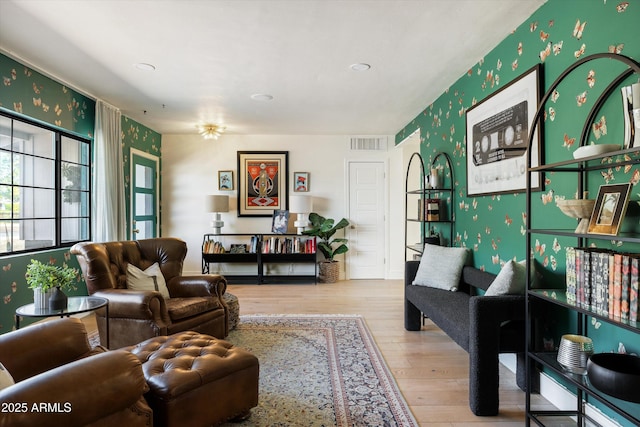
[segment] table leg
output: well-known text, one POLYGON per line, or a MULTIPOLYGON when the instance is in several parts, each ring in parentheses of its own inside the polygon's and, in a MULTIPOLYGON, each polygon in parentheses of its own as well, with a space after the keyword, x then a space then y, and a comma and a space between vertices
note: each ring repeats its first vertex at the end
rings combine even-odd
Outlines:
POLYGON ((15 317, 16 323, 15 321, 16 326, 16 330, 18 330, 20 327, 20 317, 19 315, 15 315, 15 317))
POLYGON ((106 307, 105 305, 106 317, 106 346, 108 350, 110 347, 110 339, 109 320, 109 304, 108 301, 106 307))

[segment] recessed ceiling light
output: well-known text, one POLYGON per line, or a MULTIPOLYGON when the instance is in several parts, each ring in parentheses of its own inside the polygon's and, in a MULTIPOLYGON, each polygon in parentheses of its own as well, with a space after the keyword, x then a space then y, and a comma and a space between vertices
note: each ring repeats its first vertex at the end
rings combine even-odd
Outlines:
POLYGON ((259 101, 269 101, 273 99, 273 96, 268 94, 253 94, 252 96, 251 94, 251 99, 259 101))
POLYGON ((350 66, 351 70, 356 71, 365 71, 370 69, 371 67, 371 65, 364 63, 355 63, 350 66))
POLYGON ((146 63, 137 63, 133 65, 136 69, 144 71, 155 71, 156 67, 154 65, 146 63))

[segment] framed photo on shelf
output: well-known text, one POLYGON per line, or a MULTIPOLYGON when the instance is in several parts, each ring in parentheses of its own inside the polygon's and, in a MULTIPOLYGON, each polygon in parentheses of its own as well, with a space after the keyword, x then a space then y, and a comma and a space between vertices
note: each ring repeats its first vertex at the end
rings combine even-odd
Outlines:
POLYGON ((287 233, 289 217, 289 210, 274 210, 273 214, 272 225, 272 233, 281 234, 285 234, 287 233))
POLYGON ((238 187, 237 192, 238 216, 272 217, 274 210, 288 210, 288 152, 268 151, 264 152, 252 151, 239 151, 237 155, 238 169, 238 187))
MULTIPOLYGON (((528 162, 528 148, 531 150, 531 167, 540 165, 540 142, 538 126, 532 139, 532 146, 528 147, 530 130, 534 128, 534 121, 540 98, 539 77, 541 65, 538 64, 496 92, 487 97, 466 111, 466 148, 467 196, 521 192, 526 190, 526 174, 528 162)), ((539 171, 531 174, 531 187, 533 191, 542 189, 539 171)))
POLYGON ((309 172, 294 172, 293 176, 294 178, 293 191, 295 192, 309 192, 309 172))
POLYGON ((233 171, 218 171, 218 189, 225 191, 230 191, 234 190, 233 179, 233 171))
POLYGON ((601 185, 598 194, 589 222, 588 232, 594 234, 610 235, 614 236, 618 234, 619 228, 626 212, 631 187, 630 183, 621 184, 601 185))

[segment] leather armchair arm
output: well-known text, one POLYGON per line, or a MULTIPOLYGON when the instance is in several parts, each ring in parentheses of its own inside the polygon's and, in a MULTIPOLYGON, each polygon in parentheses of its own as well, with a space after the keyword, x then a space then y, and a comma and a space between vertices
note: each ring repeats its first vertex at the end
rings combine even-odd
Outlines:
POLYGON ((109 318, 124 318, 131 319, 152 320, 158 324, 169 324, 170 321, 167 308, 164 299, 159 292, 151 291, 139 291, 124 289, 106 289, 94 293, 93 296, 97 296, 105 298, 109 300, 109 318))
POLYGON ((67 364, 17 383, 0 391, 0 404, 5 410, 0 417, 0 427, 61 426, 84 426, 136 404, 148 389, 143 373, 140 361, 131 353, 124 351, 111 351, 67 364))
POLYGON ((215 274, 205 274, 207 275, 189 276, 177 276, 169 280, 167 286, 172 297, 186 297, 209 296, 214 296, 221 298, 226 291, 227 285, 227 281, 223 276, 215 274))

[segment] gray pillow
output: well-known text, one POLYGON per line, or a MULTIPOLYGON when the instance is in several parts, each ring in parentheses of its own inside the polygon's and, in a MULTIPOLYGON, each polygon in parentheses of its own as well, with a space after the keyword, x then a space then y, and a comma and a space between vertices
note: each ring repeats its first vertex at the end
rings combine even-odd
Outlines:
POLYGON ((484 296, 513 295, 524 295, 526 284, 526 266, 522 263, 515 262, 513 259, 504 264, 501 270, 496 277, 487 290, 484 296))
POLYGON ((413 285, 424 286, 453 291, 457 290, 459 284, 463 266, 467 263, 469 251, 467 248, 453 247, 446 247, 435 245, 425 244, 423 252, 413 285))

